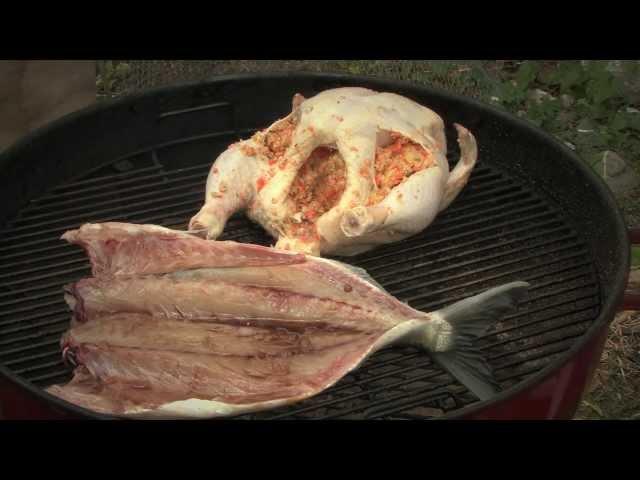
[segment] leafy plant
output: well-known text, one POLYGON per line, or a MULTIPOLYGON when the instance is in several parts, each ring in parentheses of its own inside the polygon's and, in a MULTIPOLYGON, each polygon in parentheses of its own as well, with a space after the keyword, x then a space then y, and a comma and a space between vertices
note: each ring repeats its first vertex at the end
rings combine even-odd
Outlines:
POLYGON ((97 74, 96 83, 98 94, 103 95, 110 95, 119 90, 120 84, 129 76, 131 69, 129 63, 117 62, 109 60, 97 62, 97 74))
POLYGON ((635 163, 640 165, 640 113, 626 110, 632 103, 626 78, 637 83, 640 76, 640 64, 636 62, 622 62, 622 75, 615 76, 607 67, 608 62, 600 61, 582 62, 578 61, 546 62, 524 61, 511 72, 506 70, 501 82, 494 86, 493 93, 502 107, 514 112, 523 112, 528 120, 574 146, 578 154, 590 164, 595 166, 604 150, 613 150, 635 163), (536 94, 536 90, 542 90, 543 94, 536 94))

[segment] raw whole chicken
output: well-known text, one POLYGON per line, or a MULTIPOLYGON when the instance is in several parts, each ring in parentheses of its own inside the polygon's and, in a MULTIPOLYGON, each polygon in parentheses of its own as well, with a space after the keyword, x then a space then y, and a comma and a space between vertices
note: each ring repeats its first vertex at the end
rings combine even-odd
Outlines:
POLYGON ((291 113, 249 139, 232 145, 216 159, 209 174, 204 205, 190 221, 190 231, 204 233, 209 240, 219 238, 230 215, 245 209, 249 218, 263 226, 277 241, 276 248, 318 255, 330 254, 348 256, 364 252, 379 245, 404 239, 423 230, 450 204, 465 185, 477 160, 477 147, 473 135, 463 127, 455 124, 462 157, 450 173, 446 155, 446 142, 443 121, 435 112, 397 94, 376 92, 368 89, 351 87, 328 90, 308 99, 295 95, 291 113))
POLYGON ((98 413, 146 418, 205 418, 236 415, 290 404, 311 397, 330 387, 379 349, 398 343, 420 346, 480 399, 488 399, 496 392, 491 371, 473 342, 489 325, 515 309, 529 284, 515 281, 461 301, 436 312, 424 313, 409 307, 383 290, 365 271, 336 261, 259 246, 206 240, 157 226, 108 223, 87 225, 64 235, 65 240, 83 246, 90 257, 93 275, 66 287, 66 299, 73 312, 71 327, 62 337, 63 357, 75 366, 74 378, 67 384, 48 387, 49 393, 98 413))

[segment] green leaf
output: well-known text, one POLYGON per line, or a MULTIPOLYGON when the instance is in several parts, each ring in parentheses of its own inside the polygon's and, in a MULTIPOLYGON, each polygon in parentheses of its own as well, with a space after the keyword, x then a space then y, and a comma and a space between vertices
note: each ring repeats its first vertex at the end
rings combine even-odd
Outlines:
POLYGON ((587 112, 590 118, 600 121, 608 122, 612 113, 610 106, 604 103, 596 103, 591 105, 587 112))
POLYGON ((599 152, 589 151, 586 153, 581 154, 584 159, 589 166, 597 171, 601 175, 603 174, 601 162, 602 154, 599 152), (600 167, 599 169, 596 167, 600 167))
POLYGON ((560 85, 561 93, 569 93, 584 82, 585 78, 585 72, 580 62, 576 61, 564 61, 559 63, 558 67, 554 74, 550 75, 554 84, 560 85))
POLYGON ((635 77, 640 75, 640 62, 634 60, 630 61, 622 61, 622 70, 624 74, 631 77, 635 77))
POLYGON ((635 266, 640 266, 640 246, 633 246, 632 249, 632 265, 635 266))
POLYGON ((622 112, 616 112, 614 117, 612 122, 611 120, 610 126, 611 130, 616 131, 616 132, 624 129, 629 127, 629 122, 629 117, 628 119, 629 114, 622 112))
POLYGON ((116 72, 120 78, 124 78, 130 71, 130 65, 126 63, 119 63, 116 68, 116 72))
POLYGON ((640 113, 629 113, 631 114, 627 114, 628 126, 633 130, 639 131, 640 133, 640 113))
POLYGON ((443 76, 447 75, 450 69, 451 69, 451 65, 450 62, 442 61, 435 61, 430 64, 430 65, 432 72, 437 75, 441 75, 443 76))
POLYGON ((615 90, 612 85, 610 81, 601 77, 598 77, 591 80, 587 83, 586 90, 587 95, 591 98, 594 103, 600 104, 607 100, 611 98, 615 95, 615 90))
POLYGON ((478 66, 474 65, 471 70, 469 74, 470 78, 477 82, 478 83, 484 83, 489 81, 487 76, 484 70, 478 66))
POLYGON ((355 63, 351 63, 348 67, 348 70, 350 74, 356 75, 361 73, 361 66, 355 63))
POLYGON ((611 143, 613 139, 613 136, 608 129, 608 127, 602 127, 598 130, 598 134, 602 143, 608 145, 606 146, 611 146, 611 143))
POLYGON ((622 97, 624 93, 624 88, 620 81, 610 72, 606 70, 606 65, 602 62, 594 62, 589 64, 588 72, 590 77, 586 87, 586 94, 594 103, 599 104, 616 97, 622 97))
POLYGON ((607 69, 608 61, 596 60, 591 60, 586 62, 585 70, 589 75, 593 75, 598 76, 604 72, 609 73, 607 69))
POLYGON ((515 79, 519 88, 522 89, 527 89, 532 82, 536 79, 537 75, 540 70, 540 66, 538 62, 530 61, 525 61, 520 67, 515 75, 515 79))

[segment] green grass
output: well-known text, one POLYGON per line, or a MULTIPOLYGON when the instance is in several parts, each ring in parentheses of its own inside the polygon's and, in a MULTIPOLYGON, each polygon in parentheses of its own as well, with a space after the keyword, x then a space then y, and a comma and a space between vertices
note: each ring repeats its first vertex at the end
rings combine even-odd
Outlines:
POLYGON ((633 246, 632 249, 632 258, 631 260, 632 266, 636 267, 640 267, 640 246, 633 246))

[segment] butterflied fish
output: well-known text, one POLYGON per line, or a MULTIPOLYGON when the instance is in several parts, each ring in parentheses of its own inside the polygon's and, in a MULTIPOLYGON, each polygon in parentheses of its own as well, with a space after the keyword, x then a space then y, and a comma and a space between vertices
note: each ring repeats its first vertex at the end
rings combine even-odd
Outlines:
POLYGON ((62 237, 85 248, 92 263, 93 276, 65 287, 65 297, 73 313, 71 327, 62 337, 63 356, 75 366, 74 378, 67 384, 49 387, 48 392, 82 407, 101 413, 144 418, 204 418, 231 416, 274 408, 307 399, 332 386, 376 351, 395 344, 422 346, 434 359, 480 399, 486 400, 496 393, 496 384, 488 365, 474 345, 474 339, 484 334, 490 325, 517 308, 529 285, 523 281, 506 284, 432 312, 421 312, 394 298, 364 271, 341 262, 254 245, 207 240, 158 226, 107 223, 89 224, 62 237))

